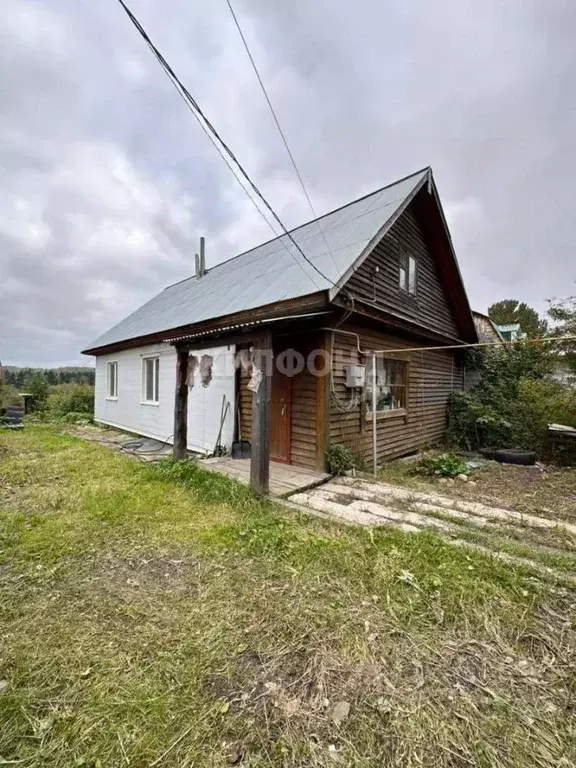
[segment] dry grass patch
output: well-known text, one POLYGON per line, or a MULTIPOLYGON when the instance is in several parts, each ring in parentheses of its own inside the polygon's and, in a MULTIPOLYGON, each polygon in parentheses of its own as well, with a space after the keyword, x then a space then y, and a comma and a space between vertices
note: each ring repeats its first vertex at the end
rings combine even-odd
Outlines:
POLYGON ((431 490, 453 497, 511 509, 528 514, 533 514, 566 521, 576 520, 576 468, 505 465, 491 461, 486 463, 481 469, 474 471, 470 478, 472 485, 456 480, 447 485, 440 483, 438 479, 418 477, 411 474, 412 462, 406 461, 392 462, 381 469, 379 477, 387 482, 396 482, 423 490, 431 490))

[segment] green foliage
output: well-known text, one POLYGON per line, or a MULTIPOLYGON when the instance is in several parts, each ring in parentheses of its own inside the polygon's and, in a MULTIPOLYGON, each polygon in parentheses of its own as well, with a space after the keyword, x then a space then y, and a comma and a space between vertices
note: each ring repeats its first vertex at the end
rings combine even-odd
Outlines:
POLYGON ((26 392, 32 395, 30 406, 30 410, 34 412, 39 412, 45 410, 50 390, 49 385, 41 372, 37 371, 31 374, 25 381, 23 387, 26 392))
POLYGON ((38 374, 42 376, 50 386, 66 383, 77 383, 94 384, 95 380, 95 369, 92 367, 64 367, 48 369, 43 368, 39 369, 25 367, 5 366, 4 371, 5 383, 13 386, 22 391, 25 383, 33 375, 38 374))
POLYGON ((469 474, 469 470, 464 459, 454 454, 444 453, 435 457, 424 457, 415 464, 413 468, 413 473, 428 476, 455 477, 462 474, 469 474))
POLYGON ((0 380, 0 408, 4 408, 8 406, 21 402, 21 398, 19 397, 17 392, 15 388, 8 384, 0 380))
POLYGON ((570 425, 576 425, 575 391, 558 382, 545 378, 553 366, 553 355, 541 345, 527 342, 510 348, 504 351, 476 353, 477 366, 481 374, 480 382, 469 391, 453 393, 449 405, 449 440, 456 446, 470 450, 500 447, 516 447, 534 450, 541 452, 545 449, 548 423, 559 422, 570 425))
POLYGON ((357 466, 357 463, 355 455, 351 448, 341 443, 331 443, 326 450, 326 459, 329 471, 335 475, 341 475, 357 466))
POLYGON ((548 329, 548 324, 546 320, 539 317, 538 313, 524 302, 520 302, 512 299, 507 299, 495 303, 488 308, 488 314, 491 320, 498 325, 513 324, 519 323, 522 331, 527 334, 529 338, 534 338, 540 336, 545 335, 548 329))
POLYGON ((217 503, 224 503, 231 502, 242 505, 253 503, 258 499, 250 489, 223 475, 210 472, 199 466, 196 462, 184 460, 176 461, 171 458, 166 458, 154 464, 149 470, 152 476, 174 482, 188 489, 192 489, 197 497, 204 502, 217 503))
POLYGON ((94 411, 94 387, 87 384, 63 384, 52 387, 47 400, 47 406, 50 411, 57 415, 71 413, 92 416, 94 411))
MULTIPOLYGON (((562 300, 551 301, 549 307, 548 314, 555 323, 554 334, 561 337, 568 336, 576 336, 576 295, 562 300)), ((564 341, 554 345, 554 350, 556 353, 569 368, 572 372, 576 373, 576 339, 564 341)))

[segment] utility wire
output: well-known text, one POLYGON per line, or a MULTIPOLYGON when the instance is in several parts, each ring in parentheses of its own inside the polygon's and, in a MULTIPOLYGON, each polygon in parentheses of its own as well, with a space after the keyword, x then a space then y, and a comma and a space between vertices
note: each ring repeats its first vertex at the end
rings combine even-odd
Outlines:
MULTIPOLYGON (((178 83, 164 66, 153 46, 147 39, 146 41, 148 46, 161 65, 165 75, 197 122, 216 150, 248 198, 274 234, 276 238, 280 237, 276 229, 259 207, 235 169, 193 108, 179 86, 178 83)), ((292 255, 283 240, 282 242, 285 248, 292 255)), ((136 19, 134 22, 138 29, 140 26, 136 19)), ((127 8, 126 11, 130 17, 130 13, 127 8)))
POLYGON ((279 133, 281 137, 285 148, 312 213, 315 219, 327 250, 331 257, 336 271, 337 276, 339 272, 334 256, 318 219, 318 217, 296 162, 269 96, 250 49, 230 0, 226 0, 229 9, 249 59, 274 120, 279 133))
MULTIPOLYGON (((197 116, 202 120, 205 127, 215 138, 221 147, 234 163, 252 190, 263 203, 288 238, 293 244, 304 260, 325 280, 337 288, 336 283, 326 275, 307 257, 290 232, 283 223, 270 204, 252 180, 232 151, 220 136, 213 125, 206 116, 195 99, 177 76, 172 68, 160 52, 135 16, 123 0, 118 0, 129 18, 145 41, 158 61, 194 110, 197 116)), ((292 253, 295 263, 299 263, 292 253)))

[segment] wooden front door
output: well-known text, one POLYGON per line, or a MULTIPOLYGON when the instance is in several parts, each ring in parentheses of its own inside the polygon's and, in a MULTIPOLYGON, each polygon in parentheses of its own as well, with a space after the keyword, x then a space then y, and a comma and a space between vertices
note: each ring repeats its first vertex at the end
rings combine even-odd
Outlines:
POLYGON ((291 412, 291 400, 292 378, 280 373, 275 364, 272 376, 271 399, 271 408, 270 415, 271 419, 270 436, 270 456, 273 460, 290 464, 291 412))

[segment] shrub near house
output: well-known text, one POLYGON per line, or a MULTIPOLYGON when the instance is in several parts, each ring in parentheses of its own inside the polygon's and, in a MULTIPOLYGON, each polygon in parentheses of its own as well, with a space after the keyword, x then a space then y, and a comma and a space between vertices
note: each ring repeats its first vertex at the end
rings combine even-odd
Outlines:
POLYGON ((506 350, 505 354, 490 352, 474 353, 473 361, 481 374, 480 382, 467 392, 457 392, 452 395, 449 406, 450 412, 449 439, 456 446, 470 450, 500 447, 515 447, 544 452, 546 445, 548 423, 560 423, 576 427, 576 391, 556 381, 546 378, 553 364, 553 358, 542 346, 535 343, 528 342, 506 350))
POLYGON ((63 384, 52 387, 47 402, 47 407, 49 411, 56 415, 62 415, 70 413, 93 415, 94 407, 94 387, 88 384, 74 384, 63 384))

